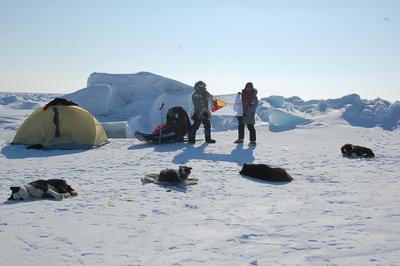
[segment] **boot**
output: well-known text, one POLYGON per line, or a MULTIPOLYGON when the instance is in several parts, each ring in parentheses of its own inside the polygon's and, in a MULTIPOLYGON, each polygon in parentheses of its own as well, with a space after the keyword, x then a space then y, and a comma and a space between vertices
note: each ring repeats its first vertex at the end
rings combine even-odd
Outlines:
POLYGON ((208 143, 216 143, 216 141, 212 139, 211 138, 211 129, 209 128, 207 129, 205 129, 205 142, 208 143))
POLYGON ((190 134, 188 136, 188 142, 191 144, 195 144, 196 140, 195 142, 196 132, 195 130, 191 130, 190 134))
POLYGON ((206 138, 205 142, 208 143, 216 143, 216 140, 210 138, 206 138))

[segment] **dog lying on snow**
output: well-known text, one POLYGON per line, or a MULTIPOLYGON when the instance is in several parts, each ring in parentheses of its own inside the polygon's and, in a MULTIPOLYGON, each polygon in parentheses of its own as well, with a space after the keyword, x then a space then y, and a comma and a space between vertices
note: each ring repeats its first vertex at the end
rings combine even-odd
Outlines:
POLYGON ((286 172, 286 170, 282 168, 272 168, 267 165, 263 164, 244 164, 244 165, 241 171, 239 172, 240 174, 259 179, 266 181, 275 182, 290 182, 294 179, 286 172))
POLYGON ((198 180, 198 179, 193 177, 189 177, 192 168, 191 167, 183 166, 179 166, 179 170, 169 169, 164 169, 158 174, 152 174, 146 175, 143 179, 142 177, 142 182, 143 184, 148 183, 154 183, 162 185, 172 185, 181 187, 184 186, 197 184, 198 180))
POLYGON ((51 179, 47 180, 39 180, 17 187, 10 187, 12 194, 8 200, 25 200, 37 198, 46 198, 58 200, 61 200, 70 196, 77 196, 78 194, 71 186, 67 184, 65 180, 57 179, 51 179))
POLYGON ((364 147, 350 144, 346 144, 341 147, 341 152, 343 156, 347 157, 351 157, 356 158, 356 157, 369 158, 375 157, 375 155, 371 149, 369 148, 364 147))

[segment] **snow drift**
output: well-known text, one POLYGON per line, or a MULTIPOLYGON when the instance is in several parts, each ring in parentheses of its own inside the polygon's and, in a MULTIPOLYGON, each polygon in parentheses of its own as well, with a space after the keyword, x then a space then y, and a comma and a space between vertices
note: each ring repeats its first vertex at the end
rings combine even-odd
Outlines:
POLYGON ((354 94, 350 94, 337 99, 319 100, 315 100, 303 101, 300 97, 294 96, 289 98, 285 98, 281 96, 271 96, 261 100, 257 112, 258 115, 262 121, 269 122, 270 131, 283 131, 293 129, 300 125, 309 124, 325 114, 339 109, 342 113, 342 118, 350 124, 354 126, 365 127, 369 128, 378 126, 388 130, 392 130, 396 128, 400 125, 400 102, 390 103, 390 102, 379 98, 374 100, 361 99, 360 95, 354 94))
POLYGON ((171 79, 145 72, 140 72, 136 74, 116 74, 94 73, 88 78, 87 87, 72 94, 64 95, 66 99, 73 100, 99 118, 100 121, 128 121, 128 136, 133 136, 135 131, 150 132, 159 124, 165 122, 165 118, 167 110, 174 106, 182 106, 189 114, 193 112, 193 108, 191 102, 192 87, 171 79))
MULTIPOLYGON (((193 110, 191 99, 193 88, 180 82, 147 72, 141 72, 134 74, 116 74, 92 73, 88 79, 86 88, 63 97, 76 102, 94 114, 101 121, 128 121, 127 135, 132 137, 136 130, 150 132, 159 124, 165 121, 166 110, 176 105, 182 106, 191 117, 193 110), (164 102, 164 109, 159 109, 164 102)), ((333 110, 341 110, 343 119, 352 125, 363 127, 373 127, 378 126, 388 130, 393 130, 399 126, 400 114, 400 102, 391 103, 382 99, 368 100, 362 99, 358 94, 350 94, 337 99, 319 100, 313 100, 305 101, 297 96, 287 98, 280 96, 271 96, 260 100, 256 120, 260 122, 268 122, 270 131, 277 132, 291 130, 299 126, 313 122, 316 118, 333 110)), ((212 121, 213 130, 220 131, 237 128, 237 118, 227 116, 213 116, 212 121)))

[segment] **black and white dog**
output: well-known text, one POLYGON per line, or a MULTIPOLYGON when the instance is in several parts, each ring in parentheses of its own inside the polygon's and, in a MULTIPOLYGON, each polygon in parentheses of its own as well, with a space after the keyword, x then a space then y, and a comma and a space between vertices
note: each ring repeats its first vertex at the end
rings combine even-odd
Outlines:
POLYGON ((259 179, 272 182, 290 182, 294 179, 286 172, 286 170, 282 168, 272 168, 265 164, 244 164, 241 171, 239 172, 240 174, 259 179))
POLYGON ((179 166, 178 170, 173 169, 169 169, 169 168, 161 170, 159 174, 152 174, 146 175, 146 177, 142 179, 143 184, 144 183, 150 183, 165 184, 178 186, 182 186, 194 184, 196 184, 192 182, 197 182, 197 178, 189 178, 192 168, 187 166, 179 166))
POLYGON ((61 200, 70 196, 77 196, 77 192, 69 185, 67 184, 65 180, 57 179, 50 179, 48 180, 38 180, 21 186, 15 187, 10 187, 12 193, 8 200, 25 200, 39 198, 46 198, 58 200, 61 200))
POLYGON ((347 157, 351 157, 355 158, 357 157, 370 158, 375 157, 375 155, 371 149, 369 148, 364 147, 350 144, 346 144, 341 147, 341 152, 343 156, 347 157))

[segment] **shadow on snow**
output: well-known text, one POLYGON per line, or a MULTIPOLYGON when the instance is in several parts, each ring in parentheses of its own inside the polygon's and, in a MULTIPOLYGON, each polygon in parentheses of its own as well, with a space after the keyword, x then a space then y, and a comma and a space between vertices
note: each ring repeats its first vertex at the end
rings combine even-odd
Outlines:
POLYGON ((251 177, 250 176, 242 175, 240 175, 244 178, 255 182, 260 183, 271 185, 279 186, 280 185, 286 185, 290 183, 291 182, 273 182, 260 179, 251 177))
POLYGON ((46 157, 59 156, 72 154, 79 153, 87 151, 87 149, 75 150, 44 150, 28 149, 27 150, 26 145, 14 145, 8 144, 10 145, 5 146, 1 149, 1 153, 8 159, 14 159, 35 158, 46 157))
POLYGON ((177 154, 172 160, 173 163, 178 164, 185 164, 189 162, 189 160, 198 160, 226 162, 233 162, 239 165, 246 163, 252 163, 255 159, 253 153, 255 146, 250 146, 245 148, 243 144, 239 144, 228 154, 213 153, 205 152, 205 148, 210 144, 204 143, 199 146, 195 146, 185 143, 176 143, 157 145, 145 143, 133 145, 127 149, 132 150, 139 150, 145 148, 149 148, 153 147, 155 152, 170 152, 181 151, 181 153, 177 154))

